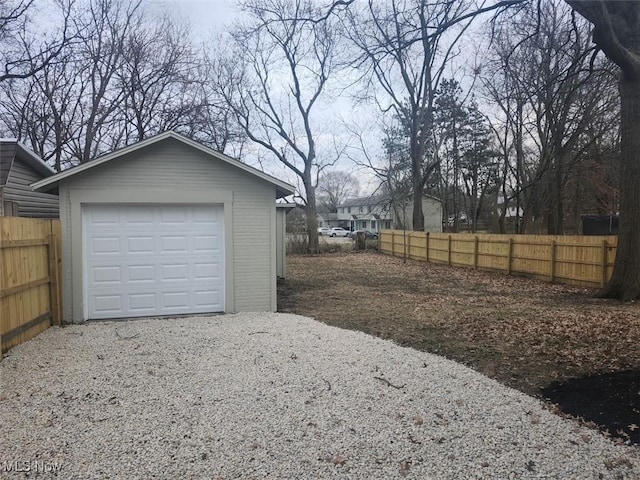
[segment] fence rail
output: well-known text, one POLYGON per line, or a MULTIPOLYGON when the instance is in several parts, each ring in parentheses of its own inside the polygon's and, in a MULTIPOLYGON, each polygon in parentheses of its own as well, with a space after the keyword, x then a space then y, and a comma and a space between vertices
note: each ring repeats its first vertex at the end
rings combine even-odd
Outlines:
POLYGON ((380 237, 380 249, 384 253, 423 261, 495 271, 500 271, 510 275, 514 274, 530 276, 554 282, 596 287, 605 285, 611 275, 617 247, 617 236, 565 236, 519 235, 455 234, 413 232, 394 230, 383 230, 380 237))
POLYGON ((0 217, 0 346, 2 353, 13 347, 30 339, 45 330, 52 324, 61 324, 61 289, 60 272, 61 244, 60 239, 61 229, 59 220, 46 220, 11 217, 0 217))

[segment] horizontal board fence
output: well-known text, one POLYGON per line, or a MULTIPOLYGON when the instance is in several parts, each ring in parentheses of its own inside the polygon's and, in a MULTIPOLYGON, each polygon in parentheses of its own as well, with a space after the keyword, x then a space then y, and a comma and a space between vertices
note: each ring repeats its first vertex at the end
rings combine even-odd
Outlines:
POLYGON ((595 287, 604 286, 611 276, 617 245, 617 236, 560 236, 538 235, 508 235, 428 233, 397 230, 382 230, 380 238, 380 250, 384 253, 406 258, 456 266, 462 266, 486 270, 503 272, 509 275, 525 275, 553 282, 595 287))
POLYGON ((13 217, 0 217, 0 345, 2 354, 12 347, 29 340, 48 328, 52 324, 60 325, 62 317, 60 268, 61 252, 61 229, 59 220, 47 220, 13 217))

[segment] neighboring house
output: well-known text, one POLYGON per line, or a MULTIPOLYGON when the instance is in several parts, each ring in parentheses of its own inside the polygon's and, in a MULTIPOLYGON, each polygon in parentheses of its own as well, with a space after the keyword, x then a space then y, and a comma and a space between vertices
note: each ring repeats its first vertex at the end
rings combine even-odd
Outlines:
POLYGON ((288 184, 176 133, 166 132, 33 184, 35 191, 58 191, 60 195, 60 212, 63 240, 63 264, 64 320, 77 323, 90 319, 196 314, 201 313, 276 310, 277 257, 279 234, 276 200, 293 194, 294 188, 288 184))
MULTIPOLYGON (((405 227, 410 229, 412 224, 413 206, 412 202, 406 202, 402 205, 391 205, 390 198, 383 196, 370 196, 349 200, 338 206, 338 210, 334 217, 323 219, 324 226, 339 226, 351 230, 368 230, 376 233, 384 229, 401 228, 405 227)), ((442 203, 439 199, 429 196, 424 196, 423 203, 423 211, 425 219, 425 231, 436 232, 442 232, 442 203)))
POLYGON ((0 139, 0 216, 15 216, 41 218, 59 218, 58 195, 48 193, 34 192, 29 184, 54 175, 54 170, 35 154, 15 139, 0 139))
POLYGON ((318 227, 329 227, 327 228, 339 227, 348 228, 347 222, 341 222, 338 218, 337 214, 332 212, 323 212, 317 214, 318 227))
POLYGON ((333 223, 326 226, 339 226, 351 231, 364 229, 373 232, 378 232, 383 229, 389 229, 393 228, 393 222, 389 207, 389 202, 380 196, 371 196, 352 199, 344 202, 338 206, 333 223))
MULTIPOLYGON (((523 218, 524 214, 522 207, 518 208, 516 206, 516 201, 512 200, 509 207, 506 207, 505 218, 523 218)), ((504 206, 505 204, 504 195, 500 193, 497 197, 496 203, 497 207, 497 212, 498 216, 502 213, 505 208, 504 206)))
MULTIPOLYGON (((435 197, 428 195, 423 195, 422 207, 424 218, 424 232, 443 232, 443 210, 442 201, 435 197)), ((393 209, 393 217, 395 228, 401 228, 412 229, 413 219, 413 202, 409 201, 393 209)))

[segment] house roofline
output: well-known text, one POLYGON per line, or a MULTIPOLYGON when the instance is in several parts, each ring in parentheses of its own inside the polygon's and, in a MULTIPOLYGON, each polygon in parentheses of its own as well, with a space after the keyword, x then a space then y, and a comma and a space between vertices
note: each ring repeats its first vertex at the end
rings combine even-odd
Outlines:
MULTIPOLYGON (((368 206, 373 206, 388 205, 391 201, 391 197, 382 195, 373 195, 369 197, 360 197, 352 199, 346 200, 344 203, 337 205, 337 208, 349 207, 368 206)), ((429 198, 436 201, 442 203, 442 199, 439 198, 432 195, 422 193, 423 198, 429 198)), ((411 201, 411 198, 407 196, 407 200, 411 201)))
POLYGON ((33 168, 49 178, 56 174, 55 170, 51 167, 41 158, 34 152, 21 142, 15 138, 0 138, 0 143, 16 143, 16 151, 15 156, 20 156, 20 158, 25 159, 27 163, 33 168))
POLYGON ((173 131, 167 131, 133 144, 96 158, 96 159, 64 171, 50 177, 31 184, 31 188, 35 191, 47 189, 50 186, 70 177, 86 171, 115 159, 129 154, 142 149, 159 142, 168 139, 173 139, 183 143, 210 156, 214 157, 240 169, 252 174, 276 186, 279 199, 295 193, 295 187, 255 168, 245 164, 222 153, 218 152, 195 141, 173 131))
POLYGON ((280 203, 276 202, 276 210, 285 210, 285 213, 287 213, 298 206, 296 203, 280 203))

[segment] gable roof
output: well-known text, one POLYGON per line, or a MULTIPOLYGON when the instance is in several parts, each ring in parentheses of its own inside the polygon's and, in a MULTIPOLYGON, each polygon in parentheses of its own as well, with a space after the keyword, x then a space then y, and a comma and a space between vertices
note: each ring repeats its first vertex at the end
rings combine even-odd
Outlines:
POLYGON ((15 139, 0 139, 0 186, 6 185, 10 171, 16 157, 44 177, 49 177, 55 174, 55 171, 33 152, 21 143, 15 139))
POLYGON ((389 201, 385 198, 379 195, 373 195, 375 196, 363 197, 355 198, 346 200, 338 205, 339 209, 341 207, 368 206, 375 206, 389 201))
POLYGON ((37 190, 46 190, 53 187, 60 181, 116 159, 167 139, 173 139, 191 147, 217 159, 251 174, 274 185, 276 188, 277 197, 280 198, 293 194, 295 190, 293 186, 246 164, 214 150, 184 136, 172 131, 168 131, 99 157, 91 161, 64 171, 46 179, 36 182, 31 185, 32 189, 37 190))
MULTIPOLYGON (((385 206, 391 202, 391 198, 386 195, 380 194, 378 195, 373 195, 368 197, 364 197, 349 199, 338 205, 338 208, 347 207, 370 206, 385 206)), ((434 196, 427 194, 423 194, 423 198, 429 198, 433 200, 438 202, 442 202, 442 200, 434 196)))

